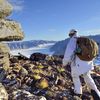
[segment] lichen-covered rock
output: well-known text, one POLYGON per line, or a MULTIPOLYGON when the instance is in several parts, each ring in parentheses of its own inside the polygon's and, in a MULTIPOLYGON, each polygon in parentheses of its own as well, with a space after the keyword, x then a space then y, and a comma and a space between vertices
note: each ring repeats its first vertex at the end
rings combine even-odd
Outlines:
POLYGON ((48 81, 44 78, 42 80, 41 78, 38 82, 37 80, 36 87, 37 87, 41 89, 44 89, 49 87, 49 85, 48 81))
POLYGON ((1 43, 0 44, 0 67, 5 68, 3 69, 7 71, 9 67, 9 49, 5 44, 1 43))
POLYGON ((0 0, 0 18, 4 18, 10 15, 13 9, 12 5, 7 1, 9 0, 0 0))
POLYGON ((18 23, 14 21, 5 19, 1 19, 0 22, 0 41, 9 41, 18 40, 22 40, 24 37, 23 32, 21 28, 21 25, 18 23))
POLYGON ((32 75, 35 81, 36 80, 42 79, 40 78, 42 77, 38 74, 34 74, 32 75))
POLYGON ((0 100, 8 100, 8 94, 5 88, 2 84, 1 82, 0 85, 0 100))
POLYGON ((9 100, 46 100, 46 98, 42 96, 36 96, 27 91, 23 90, 18 90, 14 91, 9 97, 9 100))

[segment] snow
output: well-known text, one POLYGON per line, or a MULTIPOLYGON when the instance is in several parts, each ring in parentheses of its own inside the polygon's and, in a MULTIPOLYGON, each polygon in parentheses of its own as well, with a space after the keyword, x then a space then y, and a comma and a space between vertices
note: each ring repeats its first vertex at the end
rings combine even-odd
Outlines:
POLYGON ((39 52, 40 53, 51 55, 54 53, 50 51, 50 48, 55 44, 53 43, 49 43, 47 44, 43 44, 39 45, 36 47, 31 48, 27 49, 15 50, 10 51, 11 54, 15 56, 18 56, 19 54, 19 53, 27 57, 27 58, 31 58, 30 57, 31 54, 39 52))

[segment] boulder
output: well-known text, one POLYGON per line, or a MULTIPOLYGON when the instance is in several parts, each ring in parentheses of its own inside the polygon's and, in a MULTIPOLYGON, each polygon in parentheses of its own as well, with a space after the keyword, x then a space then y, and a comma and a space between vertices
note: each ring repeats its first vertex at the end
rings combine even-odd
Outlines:
POLYGON ((0 18, 4 18, 10 15, 13 9, 12 5, 7 1, 9 0, 0 0, 0 18))
POLYGON ((22 40, 24 37, 23 32, 21 28, 21 25, 17 22, 11 20, 5 19, 1 19, 0 22, 0 41, 11 41, 16 40, 14 41, 18 40, 22 40))
POLYGON ((46 58, 46 55, 41 53, 34 53, 30 56, 30 60, 34 61, 38 61, 43 60, 46 58))

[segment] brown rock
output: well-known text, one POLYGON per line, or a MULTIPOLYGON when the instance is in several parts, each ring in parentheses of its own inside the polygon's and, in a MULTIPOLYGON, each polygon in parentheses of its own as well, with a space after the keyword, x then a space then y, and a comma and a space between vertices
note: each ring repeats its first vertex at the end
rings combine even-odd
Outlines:
POLYGON ((68 100, 68 98, 64 96, 63 98, 62 96, 62 100, 68 100))
POLYGON ((57 85, 64 86, 65 84, 65 80, 61 79, 58 79, 57 84, 57 85))
POLYGON ((38 61, 43 60, 46 58, 46 55, 41 53, 34 53, 30 56, 30 60, 34 61, 38 61))

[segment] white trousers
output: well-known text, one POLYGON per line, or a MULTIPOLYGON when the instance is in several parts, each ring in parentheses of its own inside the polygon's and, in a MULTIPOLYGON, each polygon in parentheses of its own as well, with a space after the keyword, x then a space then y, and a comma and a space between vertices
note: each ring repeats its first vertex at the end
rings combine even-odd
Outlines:
MULTIPOLYGON (((95 90, 95 91, 98 95, 100 98, 100 91, 98 90, 96 85, 95 84, 95 83, 90 74, 90 72, 86 72, 88 73, 83 74, 83 77, 87 85, 90 89, 95 90)), ((74 84, 74 92, 78 94, 82 94, 82 87, 80 82, 79 75, 75 74, 72 70, 72 77, 74 84)))

